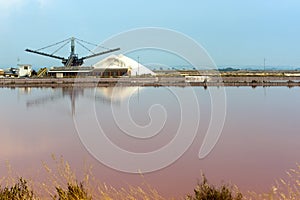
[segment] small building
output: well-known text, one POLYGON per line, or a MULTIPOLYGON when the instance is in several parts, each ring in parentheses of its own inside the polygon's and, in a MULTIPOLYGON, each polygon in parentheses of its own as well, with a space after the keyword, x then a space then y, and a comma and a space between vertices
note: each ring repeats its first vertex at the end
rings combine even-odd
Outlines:
POLYGON ((185 82, 191 83, 194 82, 209 82, 211 78, 208 76, 185 76, 185 82))
POLYGON ((32 72, 32 66, 28 64, 19 64, 18 67, 18 77, 30 77, 32 72))
POLYGON ((53 67, 48 71, 48 75, 52 77, 61 78, 75 77, 88 76, 92 73, 93 69, 93 67, 82 67, 79 66, 75 67, 53 67))
POLYGON ((32 66, 28 64, 20 64, 19 63, 18 68, 13 68, 15 67, 8 68, 4 70, 0 70, 0 76, 9 77, 15 78, 30 77, 32 73, 32 66))
POLYGON ((87 67, 83 67, 77 66, 79 67, 53 67, 48 71, 48 75, 51 77, 60 78, 82 77, 92 76, 95 77, 118 77, 122 76, 127 75, 128 71, 128 68, 124 68, 116 67, 106 69, 102 68, 87 67))

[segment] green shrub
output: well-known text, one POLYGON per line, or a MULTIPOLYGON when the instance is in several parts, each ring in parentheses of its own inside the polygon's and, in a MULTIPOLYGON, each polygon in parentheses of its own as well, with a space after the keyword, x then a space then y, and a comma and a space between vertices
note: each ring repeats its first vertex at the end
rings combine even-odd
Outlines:
POLYGON ((189 194, 186 198, 186 200, 241 200, 243 197, 241 193, 239 192, 233 192, 228 186, 224 185, 220 186, 222 187, 216 188, 215 186, 208 184, 207 180, 205 176, 203 176, 202 183, 198 184, 196 188, 194 190, 194 196, 190 195, 189 194))
POLYGON ((36 199, 32 190, 28 188, 27 183, 27 181, 22 178, 20 178, 19 181, 14 186, 10 187, 0 188, 0 200, 32 200, 36 199))
POLYGON ((92 198, 87 192, 82 183, 78 184, 72 184, 68 183, 68 186, 66 190, 65 190, 60 187, 56 187, 56 190, 58 194, 58 197, 56 194, 53 198, 54 200, 58 199, 59 200, 91 200, 92 198))

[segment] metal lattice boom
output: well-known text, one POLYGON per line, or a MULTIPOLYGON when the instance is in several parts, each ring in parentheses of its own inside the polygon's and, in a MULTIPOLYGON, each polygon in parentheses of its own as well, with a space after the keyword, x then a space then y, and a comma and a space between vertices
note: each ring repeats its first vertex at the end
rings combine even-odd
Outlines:
POLYGON ((84 63, 84 60, 101 55, 109 53, 120 50, 120 48, 108 49, 110 48, 99 47, 106 49, 105 51, 96 53, 92 51, 84 45, 81 43, 85 43, 90 45, 97 46, 95 44, 78 39, 74 37, 70 38, 56 43, 36 50, 26 49, 25 51, 32 53, 57 59, 61 60, 65 67, 69 67, 80 66, 84 63), (77 54, 75 52, 75 42, 77 43, 92 54, 90 55, 79 58, 77 54), (55 55, 54 54, 56 53, 65 46, 70 43, 71 43, 71 49, 70 54, 67 58, 55 55), (58 45, 60 45, 58 49, 53 52, 52 54, 40 51, 58 45), (64 43, 63 44, 63 45, 60 44, 64 43))

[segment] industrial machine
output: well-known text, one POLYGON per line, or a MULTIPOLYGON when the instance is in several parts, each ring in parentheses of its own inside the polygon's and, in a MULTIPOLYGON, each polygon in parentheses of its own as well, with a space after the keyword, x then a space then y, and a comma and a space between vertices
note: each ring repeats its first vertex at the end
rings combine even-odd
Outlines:
POLYGON ((120 50, 120 48, 110 49, 104 47, 106 50, 102 52, 95 53, 85 46, 83 43, 90 44, 94 45, 95 44, 78 39, 74 37, 72 37, 57 43, 41 48, 37 50, 26 49, 25 51, 32 53, 38 54, 40 55, 49 57, 61 60, 65 68, 66 67, 74 67, 81 66, 84 62, 84 60, 101 55, 109 53, 120 50), (71 49, 69 57, 67 58, 55 55, 54 54, 65 46, 70 43, 71 45, 71 49), (92 54, 87 56, 81 57, 79 58, 77 54, 75 52, 75 43, 77 43, 87 50, 92 54), (61 44, 62 44, 60 47, 51 54, 43 52, 41 51, 43 50, 61 44))

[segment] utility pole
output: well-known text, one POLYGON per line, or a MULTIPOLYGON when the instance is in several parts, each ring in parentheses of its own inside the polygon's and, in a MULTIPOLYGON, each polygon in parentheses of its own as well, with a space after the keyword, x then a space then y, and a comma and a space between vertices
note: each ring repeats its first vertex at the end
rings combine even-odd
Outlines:
POLYGON ((139 55, 138 58, 138 75, 140 75, 139 72, 139 55))
POLYGON ((264 66, 263 73, 263 77, 262 78, 264 84, 265 81, 266 73, 265 69, 266 71, 265 67, 266 59, 264 57, 264 62, 263 66, 264 64, 263 68, 264 66))
MULTIPOLYGON (((263 84, 266 84, 264 83, 265 81, 265 75, 266 77, 265 70, 265 66, 266 60, 264 57, 264 73, 263 80, 263 84)), ((264 87, 264 96, 266 96, 266 87, 264 87)))

